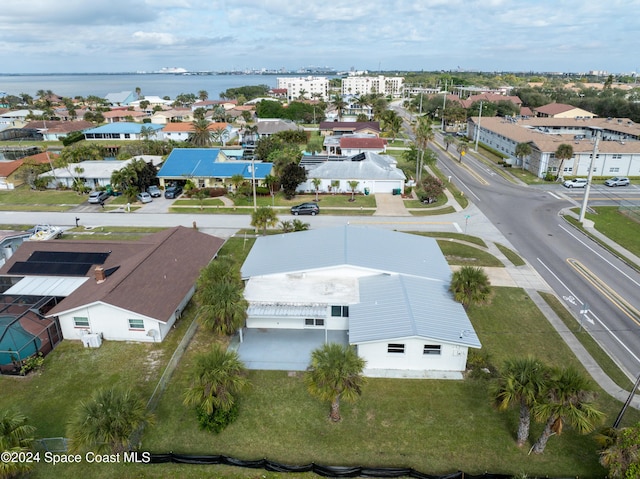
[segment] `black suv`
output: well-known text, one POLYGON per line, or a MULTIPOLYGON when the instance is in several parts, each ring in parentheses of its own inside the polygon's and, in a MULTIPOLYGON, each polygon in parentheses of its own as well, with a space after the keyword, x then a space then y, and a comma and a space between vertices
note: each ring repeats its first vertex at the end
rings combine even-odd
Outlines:
POLYGON ((181 186, 173 186, 166 188, 166 189, 164 193, 164 197, 168 199, 173 199, 178 197, 182 194, 183 190, 181 186))
POLYGON ((290 212, 294 215, 304 215, 306 214, 314 216, 320 212, 319 206, 316 203, 308 202, 292 207, 290 212))

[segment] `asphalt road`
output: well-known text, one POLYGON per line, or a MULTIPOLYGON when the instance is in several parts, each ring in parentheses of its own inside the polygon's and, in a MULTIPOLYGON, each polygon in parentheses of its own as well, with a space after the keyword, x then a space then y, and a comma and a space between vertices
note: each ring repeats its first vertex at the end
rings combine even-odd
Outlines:
MULTIPOLYGON (((640 318, 636 316, 640 308, 640 274, 625 263, 567 224, 559 215, 563 209, 581 205, 584 190, 569 190, 558 184, 523 186, 513 184, 473 157, 473 152, 466 156, 463 166, 440 152, 440 167, 451 174, 468 196, 514 247, 542 276, 577 318, 576 328, 586 327, 598 341, 633 379, 640 373, 640 318)), ((640 189, 633 185, 625 188, 611 188, 596 186, 591 189, 590 204, 614 204, 625 199, 640 201, 640 189)))

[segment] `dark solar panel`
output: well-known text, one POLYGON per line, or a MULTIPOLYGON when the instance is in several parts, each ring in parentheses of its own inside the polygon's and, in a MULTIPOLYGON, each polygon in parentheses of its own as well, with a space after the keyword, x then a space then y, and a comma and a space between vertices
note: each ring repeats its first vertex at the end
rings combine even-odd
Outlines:
POLYGON ((43 262, 70 263, 104 264, 110 253, 108 252, 67 252, 45 251, 36 251, 29 257, 28 261, 43 262))
POLYGON ((10 274, 39 275, 66 276, 86 276, 88 271, 92 267, 92 263, 57 263, 45 262, 30 261, 26 262, 15 262, 7 273, 10 274))

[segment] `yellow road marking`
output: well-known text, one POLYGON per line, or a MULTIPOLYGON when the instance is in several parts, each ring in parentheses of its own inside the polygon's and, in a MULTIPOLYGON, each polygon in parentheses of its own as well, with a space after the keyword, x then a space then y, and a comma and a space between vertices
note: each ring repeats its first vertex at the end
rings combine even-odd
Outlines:
POLYGON ((571 266, 594 287, 599 291, 615 306, 619 309, 628 317, 640 327, 640 312, 601 280, 592 272, 581 263, 579 261, 572 258, 567 258, 567 262, 571 266))

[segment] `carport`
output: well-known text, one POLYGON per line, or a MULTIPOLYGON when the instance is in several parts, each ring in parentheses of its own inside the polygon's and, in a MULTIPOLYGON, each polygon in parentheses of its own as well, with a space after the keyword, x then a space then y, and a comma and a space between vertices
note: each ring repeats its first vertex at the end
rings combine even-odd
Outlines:
POLYGON ((348 345, 348 338, 347 331, 342 331, 318 329, 281 329, 252 328, 243 330, 243 343, 239 342, 237 335, 229 348, 237 350, 240 358, 248 369, 261 370, 275 370, 304 371, 308 367, 312 351, 322 346, 325 342, 325 332, 327 341, 344 345, 348 345))

